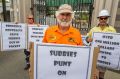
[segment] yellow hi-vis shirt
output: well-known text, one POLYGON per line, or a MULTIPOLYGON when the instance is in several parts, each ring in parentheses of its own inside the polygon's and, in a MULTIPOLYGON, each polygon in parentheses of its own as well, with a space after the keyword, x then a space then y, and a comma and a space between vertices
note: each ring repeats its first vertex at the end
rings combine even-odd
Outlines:
POLYGON ((92 33, 95 32, 107 32, 116 33, 116 30, 111 26, 105 26, 104 30, 103 28, 102 30, 100 26, 96 26, 92 28, 87 35, 88 37, 92 37, 92 33))

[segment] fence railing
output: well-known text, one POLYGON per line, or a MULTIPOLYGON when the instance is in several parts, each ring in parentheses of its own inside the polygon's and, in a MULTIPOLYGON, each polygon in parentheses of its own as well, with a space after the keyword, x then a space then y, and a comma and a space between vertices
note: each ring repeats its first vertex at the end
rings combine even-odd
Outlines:
POLYGON ((88 32, 91 27, 91 21, 93 6, 93 0, 35 0, 33 4, 34 8, 34 11, 35 21, 41 23, 39 24, 44 24, 51 25, 56 24, 55 12, 61 4, 65 4, 66 3, 71 5, 73 9, 75 14, 74 18, 72 22, 72 25, 81 31, 86 32, 88 32))

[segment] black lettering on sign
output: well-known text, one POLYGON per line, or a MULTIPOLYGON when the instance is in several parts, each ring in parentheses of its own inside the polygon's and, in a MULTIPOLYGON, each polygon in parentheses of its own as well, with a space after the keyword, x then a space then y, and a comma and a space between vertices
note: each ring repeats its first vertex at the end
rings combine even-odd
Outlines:
POLYGON ((61 75, 66 75, 67 71, 58 70, 57 74, 63 76, 61 75))
POLYGON ((113 39, 113 36, 108 36, 104 35, 101 37, 108 39, 113 39))
POLYGON ((18 33, 10 33, 10 36, 16 36, 14 35, 18 36, 18 33))
POLYGON ((39 37, 43 38, 43 36, 39 36, 31 35, 31 38, 41 38, 39 37))
POLYGON ((43 32, 33 32, 33 34, 43 34, 43 32))
POLYGON ((54 66, 68 66, 69 67, 70 66, 72 62, 70 61, 59 61, 55 60, 54 62, 54 66))
POLYGON ((119 45, 119 42, 115 42, 107 41, 103 41, 104 44, 115 45, 119 45))
POLYGON ((39 38, 43 38, 43 36, 38 36, 39 38))
POLYGON ((55 50, 50 50, 50 56, 63 56, 72 57, 76 57, 77 53, 78 52, 71 51, 67 51, 55 50))
POLYGON ((32 30, 43 30, 43 28, 32 28, 32 30))
POLYGON ((6 24, 6 27, 12 27, 21 28, 21 25, 10 25, 6 24))
POLYGON ((13 48, 20 47, 20 45, 9 45, 9 48, 13 48))
POLYGON ((16 43, 20 43, 20 41, 16 41, 16 43))
POLYGON ((101 58, 106 59, 106 56, 101 56, 101 58))
POLYGON ((9 31, 18 32, 20 31, 21 33, 22 29, 5 29, 5 31, 9 31))
POLYGON ((102 46, 99 47, 103 49, 114 50, 114 47, 102 46))
POLYGON ((100 51, 100 53, 105 54, 111 55, 111 52, 105 51, 100 51))
POLYGON ((39 42, 41 40, 37 39, 36 42, 39 42))
POLYGON ((102 43, 102 40, 95 40, 96 43, 102 43))
POLYGON ((8 37, 9 40, 20 40, 20 37, 8 37))
POLYGON ((107 65, 110 65, 111 63, 106 61, 98 60, 99 63, 107 65))
POLYGON ((15 41, 9 41, 9 44, 15 44, 15 41))

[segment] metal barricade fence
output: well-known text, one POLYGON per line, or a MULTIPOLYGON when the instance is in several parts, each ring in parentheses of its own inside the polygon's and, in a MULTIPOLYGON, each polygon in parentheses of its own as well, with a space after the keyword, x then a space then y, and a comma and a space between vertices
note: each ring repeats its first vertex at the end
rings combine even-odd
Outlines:
POLYGON ((74 18, 72 22, 72 25, 84 33, 88 32, 91 27, 91 20, 93 8, 93 1, 95 0, 34 0, 33 4, 32 2, 33 8, 34 13, 35 21, 41 24, 45 24, 50 25, 56 24, 55 12, 61 4, 69 4, 71 5, 73 9, 75 14, 74 18))

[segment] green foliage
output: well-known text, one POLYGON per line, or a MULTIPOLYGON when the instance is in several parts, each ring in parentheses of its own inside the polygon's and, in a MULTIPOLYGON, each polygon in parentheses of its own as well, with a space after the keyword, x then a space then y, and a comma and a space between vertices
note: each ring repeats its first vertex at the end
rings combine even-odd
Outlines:
POLYGON ((84 12, 80 14, 80 19, 83 20, 88 20, 89 18, 89 14, 85 12, 84 12))

